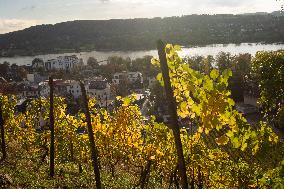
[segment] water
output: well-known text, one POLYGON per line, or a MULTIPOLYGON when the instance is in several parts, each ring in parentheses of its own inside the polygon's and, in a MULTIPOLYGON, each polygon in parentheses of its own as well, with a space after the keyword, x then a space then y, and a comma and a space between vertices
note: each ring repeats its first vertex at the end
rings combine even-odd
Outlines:
MULTIPOLYGON (((199 55, 204 56, 211 55, 216 56, 220 51, 227 52, 234 54, 245 53, 249 53, 254 55, 257 51, 265 51, 280 50, 280 49, 284 50, 284 44, 272 44, 250 43, 244 43, 240 44, 218 44, 203 46, 198 46, 186 48, 182 48, 182 50, 180 53, 181 56, 192 56, 199 55)), ((45 62, 49 59, 55 58, 59 56, 66 55, 77 55, 78 57, 83 59, 84 63, 86 63, 89 57, 95 57, 98 61, 105 60, 111 56, 120 56, 125 58, 128 57, 132 59, 139 58, 148 55, 157 57, 157 50, 147 50, 145 51, 96 51, 76 53, 52 54, 41 55, 35 56, 24 56, 4 58, 0 58, 0 63, 3 63, 5 60, 11 64, 15 63, 19 65, 30 65, 34 58, 42 58, 45 62)))

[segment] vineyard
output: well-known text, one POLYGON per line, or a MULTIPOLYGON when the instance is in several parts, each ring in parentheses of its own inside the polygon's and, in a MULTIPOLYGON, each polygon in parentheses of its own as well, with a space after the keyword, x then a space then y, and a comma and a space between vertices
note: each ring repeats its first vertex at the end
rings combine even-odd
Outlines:
MULTIPOLYGON (((178 54, 180 47, 171 45, 166 45, 165 54, 169 72, 170 83, 175 101, 177 115, 188 123, 188 127, 182 128, 177 128, 156 122, 153 115, 149 120, 143 117, 138 106, 133 103, 135 99, 134 95, 125 98, 117 97, 119 104, 113 111, 95 108, 96 99, 85 99, 86 103, 80 112, 76 115, 67 114, 65 99, 55 96, 50 99, 39 98, 32 101, 24 113, 16 112, 15 108, 17 101, 15 96, 0 96, 2 117, 0 121, 2 132, 1 149, 0 187, 5 188, 188 188, 195 189, 210 188, 214 189, 225 188, 231 189, 236 188, 284 188, 284 146, 266 121, 251 126, 243 116, 234 109, 235 102, 229 97, 231 92, 227 89, 229 77, 233 75, 230 70, 221 71, 214 69, 207 74, 196 71, 189 67, 178 54), (182 149, 178 148, 176 136, 180 138, 182 149), (182 175, 181 164, 185 166, 185 179, 182 175), (181 158, 178 150, 182 152, 184 163, 180 162, 181 158), (46 128, 38 127, 42 122, 46 123, 46 128)), ((167 83, 164 76, 161 72, 157 77, 163 87, 167 83)), ((162 59, 152 59, 152 64, 160 66, 162 59)))

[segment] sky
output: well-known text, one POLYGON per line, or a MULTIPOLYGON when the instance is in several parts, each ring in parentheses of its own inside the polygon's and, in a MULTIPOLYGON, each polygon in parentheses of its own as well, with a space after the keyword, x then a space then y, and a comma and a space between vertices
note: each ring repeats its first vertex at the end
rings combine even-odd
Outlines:
POLYGON ((193 14, 212 14, 227 13, 234 14, 260 12, 271 12, 280 10, 281 4, 284 4, 284 0, 0 0, 0 34, 23 29, 32 26, 42 24, 53 24, 66 21, 79 20, 88 20, 126 18, 150 18, 155 17, 178 16, 193 14))

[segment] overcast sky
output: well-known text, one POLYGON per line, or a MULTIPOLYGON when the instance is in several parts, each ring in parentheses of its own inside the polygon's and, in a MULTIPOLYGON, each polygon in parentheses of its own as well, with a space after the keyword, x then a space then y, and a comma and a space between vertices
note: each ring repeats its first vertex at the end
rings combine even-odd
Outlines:
POLYGON ((52 24, 65 21, 78 20, 87 20, 121 18, 154 17, 177 16, 193 14, 206 14, 229 13, 238 14, 238 13, 261 12, 270 12, 280 10, 280 5, 283 4, 284 0, 0 0, 0 33, 5 33, 25 28, 33 25, 44 24, 52 24))

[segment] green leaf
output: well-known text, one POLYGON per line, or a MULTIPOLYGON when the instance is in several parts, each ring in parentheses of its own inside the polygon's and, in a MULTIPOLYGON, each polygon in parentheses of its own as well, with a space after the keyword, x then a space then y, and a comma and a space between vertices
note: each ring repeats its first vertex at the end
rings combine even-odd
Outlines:
POLYGON ((151 64, 153 65, 160 66, 160 61, 158 59, 154 58, 151 59, 151 64))
POLYGON ((229 106, 234 106, 235 104, 235 103, 232 99, 228 98, 227 103, 228 101, 229 106))
POLYGON ((234 147, 235 148, 239 148, 241 145, 241 143, 238 137, 234 137, 231 141, 234 147))
POLYGON ((225 134, 230 138, 232 138, 234 136, 234 132, 230 130, 225 134))
POLYGON ((222 74, 225 79, 227 79, 232 76, 232 71, 228 69, 224 70, 222 74))
POLYGON ((218 78, 219 74, 219 70, 215 69, 213 69, 210 73, 210 77, 215 80, 216 79, 218 78))
POLYGON ((244 151, 246 150, 244 149, 246 149, 248 144, 246 142, 242 144, 241 150, 244 151))
POLYGON ((204 88, 209 91, 212 91, 213 89, 213 82, 209 77, 205 77, 204 88))
POLYGON ((162 81, 162 73, 159 73, 156 78, 158 81, 162 81))

